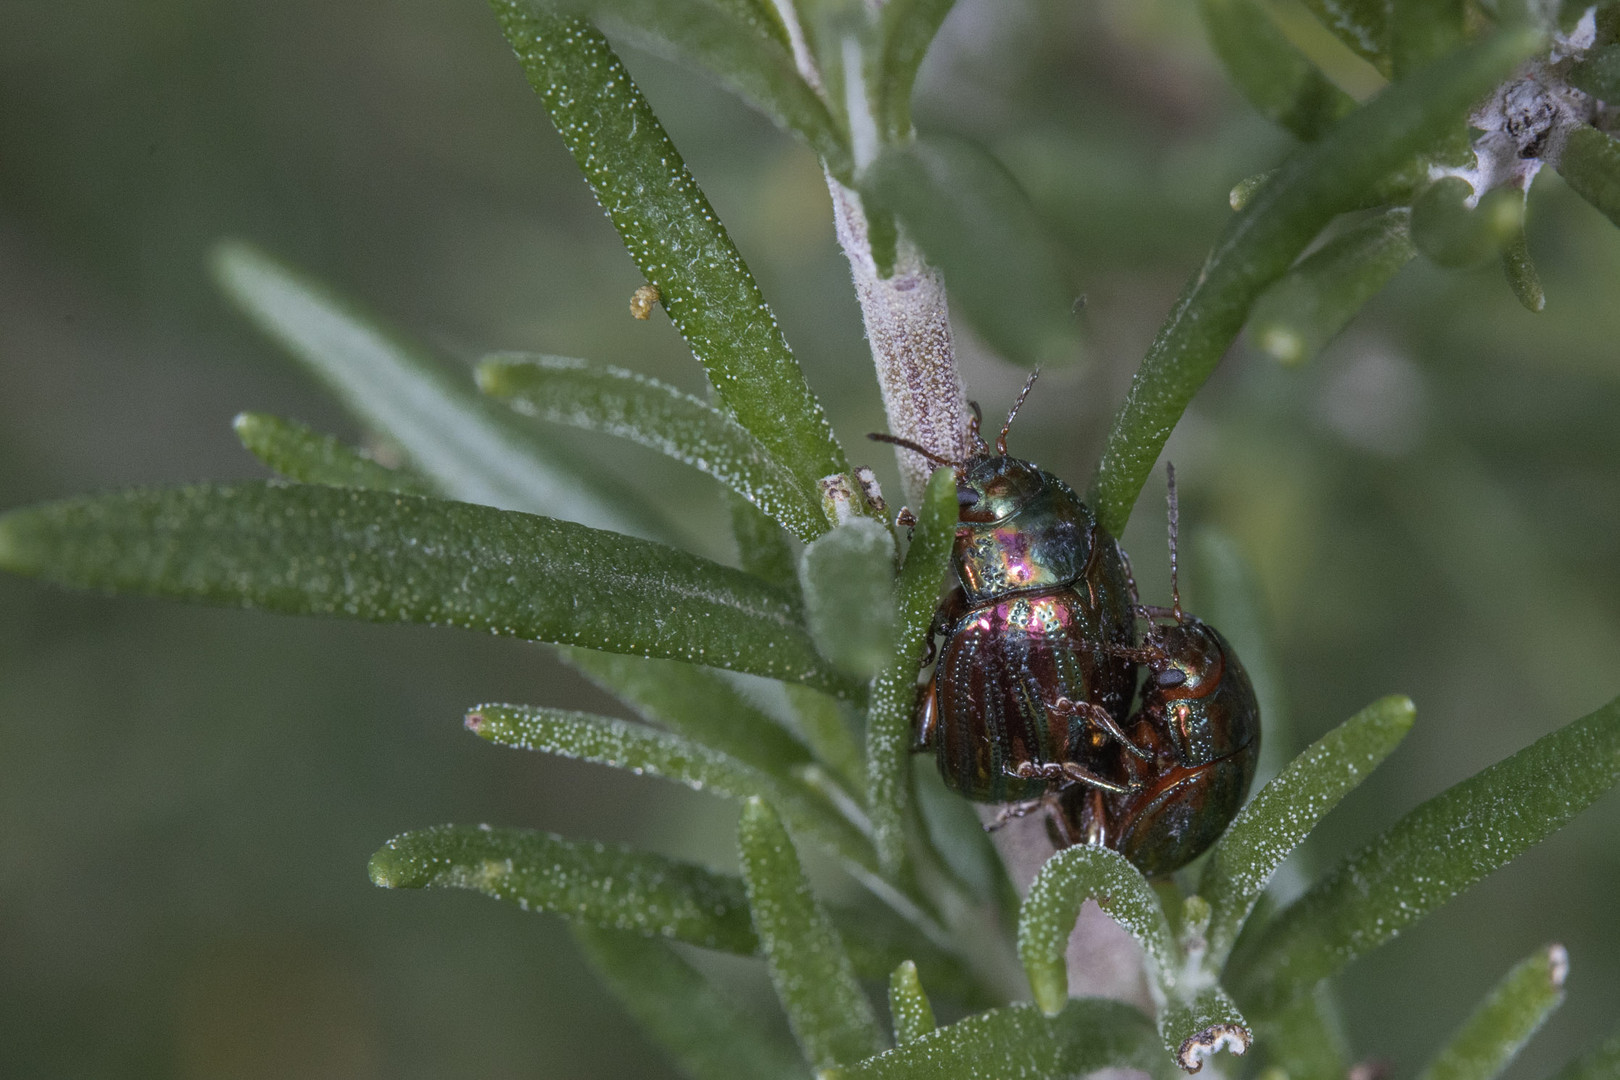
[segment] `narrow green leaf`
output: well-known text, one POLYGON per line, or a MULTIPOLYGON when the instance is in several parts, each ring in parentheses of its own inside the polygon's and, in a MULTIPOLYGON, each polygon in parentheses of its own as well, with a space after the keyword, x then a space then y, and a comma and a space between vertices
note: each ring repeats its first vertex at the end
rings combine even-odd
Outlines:
POLYGON ((1140 1011, 1122 1002, 1095 998, 1070 1001, 1060 1016, 1048 1018, 1032 1005, 1017 1004, 973 1015, 953 1025, 932 1031, 887 1053, 829 1072, 824 1080, 1062 1080, 1113 1067, 1140 1069, 1159 1079, 1173 1074, 1168 1058, 1158 1048, 1152 1024, 1140 1011))
POLYGON ((896 591, 896 630, 891 663, 874 679, 869 697, 866 748, 866 787, 875 843, 882 866, 897 868, 903 856, 909 790, 907 771, 917 699, 917 679, 950 558, 959 508, 953 471, 946 468, 936 470, 926 489, 896 591))
POLYGON ((1282 1070, 1290 1080, 1346 1080, 1350 1069, 1350 1055, 1324 986, 1318 986, 1316 993, 1302 996, 1280 1011, 1256 1022, 1256 1038, 1264 1053, 1268 1066, 1282 1070))
POLYGON ((724 492, 730 513, 732 528, 738 551, 738 563, 743 570, 789 592, 797 592, 797 558, 787 535, 779 525, 748 500, 728 489, 724 492))
POLYGON ((868 680, 891 662, 894 634, 895 543, 887 526, 873 518, 854 517, 805 547, 800 557, 799 574, 806 624, 819 650, 835 667, 853 677, 868 680))
POLYGON ((1300 364, 1315 358, 1416 253, 1409 230, 1410 211, 1397 207, 1344 230, 1297 264, 1257 299, 1247 327, 1254 344, 1283 363, 1300 364))
POLYGON ((1023 366, 1071 361, 1077 353, 1072 291, 1064 286, 1069 275, 1050 239, 1050 229, 1042 222, 1022 187, 989 151, 963 138, 936 136, 885 147, 862 178, 862 196, 879 212, 892 212, 931 261, 944 272, 954 309, 959 309, 991 347, 1023 366))
POLYGON ((1245 177, 1233 186, 1228 196, 1229 207, 1234 211, 1242 211, 1258 191, 1275 176, 1277 170, 1267 170, 1245 177))
POLYGON ((575 840, 522 829, 445 825, 407 832, 391 839, 370 858, 369 871, 372 883, 389 889, 456 888, 475 891, 529 910, 550 912, 592 925, 671 938, 692 944, 747 955, 758 947, 741 881, 697 866, 624 846, 575 840))
POLYGON ((1228 982, 1255 1011, 1274 1011, 1359 956, 1374 949, 1561 827, 1620 780, 1620 702, 1619 698, 1425 802, 1360 851, 1345 859, 1270 923, 1256 946, 1233 957, 1228 982))
POLYGON ((1465 39, 1466 21, 1466 5, 1464 0, 1389 0, 1390 58, 1394 76, 1399 78, 1430 63, 1461 46, 1465 39))
POLYGON ((298 482, 424 495, 436 494, 430 482, 414 472, 384 466, 329 435, 322 435, 297 422, 263 413, 244 412, 233 419, 233 428, 245 448, 269 468, 281 476, 298 482))
POLYGON ((1208 933, 1210 965, 1218 970, 1232 949, 1239 932, 1276 869, 1333 807, 1397 747, 1414 723, 1415 711, 1409 698, 1394 696, 1376 701, 1310 746, 1248 802, 1212 850, 1197 893, 1210 903, 1213 912, 1208 933))
POLYGON ((1570 133, 1564 145, 1561 156, 1555 163, 1557 170, 1569 187, 1620 227, 1620 141, 1593 128, 1583 126, 1570 133))
POLYGON ((1495 34, 1395 84, 1340 122, 1325 138, 1295 153, 1234 217, 1201 269, 1194 275, 1149 350, 1116 417, 1089 492, 1103 527, 1120 536, 1139 492, 1176 423, 1240 329, 1260 292, 1282 275, 1334 215, 1355 206, 1364 193, 1422 149, 1461 123, 1469 107, 1541 44, 1538 34, 1516 29, 1495 34))
POLYGON ((1529 251, 1525 232, 1522 226, 1501 252, 1504 274, 1515 296, 1525 308, 1533 313, 1538 313, 1545 308, 1545 293, 1534 263, 1529 251))
POLYGON ((1390 71, 1388 51, 1389 41, 1389 9, 1391 0, 1304 0, 1305 5, 1342 42, 1359 55, 1370 61, 1387 75, 1390 71))
POLYGON ((917 73, 930 46, 949 12, 953 9, 955 0, 891 0, 883 6, 880 29, 881 38, 873 74, 869 81, 873 100, 872 112, 891 141, 900 141, 911 132, 910 102, 917 73))
POLYGON ((573 929, 584 951, 620 1002, 645 1031, 666 1050, 675 1064, 692 1080, 778 1080, 809 1075, 795 1053, 767 1037, 754 1020, 741 1014, 708 979, 686 962, 665 942, 625 932, 578 924, 573 929))
POLYGON ((874 1013, 859 984, 838 935, 806 882, 789 834, 766 801, 755 798, 745 803, 739 827, 739 851, 753 919, 776 990, 804 1056, 820 1074, 842 1062, 855 1062, 881 1050, 884 1041, 874 1013))
POLYGON ((645 508, 645 500, 627 493, 620 484, 547 440, 531 424, 481 397, 465 375, 453 374, 425 351, 351 304, 246 243, 231 240, 214 250, 212 269, 221 288, 249 319, 312 373, 362 424, 391 439, 444 494, 459 500, 579 521, 589 526, 650 537, 664 536, 667 531, 645 508))
POLYGON ((468 713, 466 726, 480 737, 497 744, 595 763, 667 779, 692 788, 736 799, 764 798, 777 808, 798 834, 869 870, 876 864, 869 844, 848 820, 798 785, 786 783, 730 757, 673 734, 608 717, 545 707, 485 704, 468 713))
POLYGON ((1200 1072, 1204 1062, 1223 1049, 1237 1056, 1245 1054, 1253 1039, 1247 1023, 1223 989, 1211 981, 1191 992, 1167 999, 1160 1008, 1157 1024, 1161 1035, 1180 1068, 1189 1073, 1200 1072))
POLYGON ((1437 265, 1448 267, 1463 267, 1477 265, 1497 256, 1522 231, 1525 201, 1524 193, 1512 186, 1493 189, 1480 197, 1477 207, 1469 207, 1466 202, 1473 194, 1473 188, 1467 181, 1457 177, 1446 177, 1429 186, 1418 198, 1411 211, 1411 235, 1418 249, 1437 265))
POLYGON ((849 469, 845 457, 758 287, 722 225, 652 111, 603 37, 584 21, 534 10, 525 0, 492 0, 492 5, 530 81, 646 280, 658 287, 666 312, 705 368, 723 406, 818 498, 817 480, 849 469))
POLYGON ((1563 946, 1555 944, 1541 950, 1515 967, 1492 991, 1421 1074, 1418 1080, 1492 1080, 1507 1066, 1563 1000, 1569 957, 1563 946))
POLYGON ((1257 0, 1200 0, 1200 9, 1213 48, 1238 89, 1258 112, 1305 141, 1314 141, 1357 106, 1355 100, 1328 80, 1321 70, 1291 42, 1257 0))
POLYGON ((793 769, 811 761, 805 746, 739 693, 725 677, 713 669, 676 661, 652 659, 580 649, 563 649, 561 658, 584 673, 594 683, 634 709, 644 720, 784 781, 791 778, 793 769))
POLYGON ((1065 951, 1085 899, 1095 900, 1106 913, 1136 938, 1149 960, 1150 978, 1161 987, 1173 985, 1176 976, 1175 949, 1166 917, 1155 894, 1139 871, 1117 852, 1097 846, 1080 845, 1060 851, 1045 863, 1028 891, 1019 916, 1018 952, 1029 979, 1036 1003, 1049 1017, 1062 1012, 1070 996, 1065 951))
POLYGON ((581 360, 536 354, 499 354, 481 361, 476 375, 482 391, 540 419, 624 437, 701 470, 734 490, 802 539, 813 540, 829 527, 818 504, 787 470, 744 428, 708 403, 651 378, 618 368, 590 365, 581 360))
POLYGON ((133 491, 56 502, 0 515, 0 568, 78 587, 368 621, 448 625, 534 640, 683 660, 804 682, 837 691, 842 684, 818 658, 787 597, 755 578, 673 548, 568 522, 444 500, 322 486, 248 484, 133 491))
POLYGON ((1551 1080, 1617 1080, 1620 1076, 1620 1034, 1616 1034, 1571 1061, 1554 1076, 1551 1080))
POLYGON ((1612 103, 1620 101, 1620 43, 1594 50, 1568 71, 1566 78, 1570 85, 1605 102, 1612 103))
POLYGON ((582 9, 607 20, 608 27, 653 52, 691 64, 706 71, 785 130, 802 138, 835 176, 848 179, 852 166, 848 138, 823 100, 799 74, 788 45, 775 35, 770 26, 744 23, 705 3, 688 0, 565 0, 556 4, 530 0, 530 9, 542 13, 548 8, 582 9))
POLYGON ((921 984, 916 964, 908 959, 895 968, 890 977, 888 995, 895 1042, 900 1045, 910 1042, 935 1029, 937 1025, 931 1004, 921 984))
POLYGON ((863 795, 866 782, 863 750, 857 731, 857 716, 849 702, 803 685, 780 684, 797 733, 809 747, 815 759, 823 764, 851 791, 863 795))

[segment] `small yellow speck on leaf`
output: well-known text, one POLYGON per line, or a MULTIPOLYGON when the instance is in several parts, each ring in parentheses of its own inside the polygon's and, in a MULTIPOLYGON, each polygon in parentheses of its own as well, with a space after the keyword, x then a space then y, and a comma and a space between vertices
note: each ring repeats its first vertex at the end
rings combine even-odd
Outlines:
POLYGON ((660 291, 656 285, 648 283, 637 288, 630 299, 629 305, 631 314, 635 319, 644 321, 650 318, 653 309, 660 299, 660 291))

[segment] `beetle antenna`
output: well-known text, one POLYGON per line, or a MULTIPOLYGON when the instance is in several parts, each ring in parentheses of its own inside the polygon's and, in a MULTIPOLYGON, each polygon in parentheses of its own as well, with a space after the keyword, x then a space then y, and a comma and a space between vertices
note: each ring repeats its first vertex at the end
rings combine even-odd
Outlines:
POLYGON ((1007 452, 1006 441, 1015 417, 1023 404, 1040 373, 1040 369, 1037 365, 1030 374, 1019 395, 1013 404, 1008 414, 1006 421, 997 438, 996 447, 999 454, 1006 456, 1007 452))
POLYGON ((961 469, 961 463, 947 459, 931 451, 911 440, 883 433, 869 433, 867 437, 871 440, 899 446, 922 456, 935 464, 956 469, 961 469))
POLYGON ((1172 615, 1179 624, 1184 619, 1179 594, 1178 567, 1178 553, 1179 509, 1174 469, 1173 464, 1167 462, 1167 489, 1170 565, 1172 581, 1172 615))
POLYGON ((981 431, 982 423, 982 411, 978 402, 970 399, 967 403, 973 415, 969 421, 969 436, 974 448, 973 453, 983 454, 988 452, 988 446, 983 438, 981 431))

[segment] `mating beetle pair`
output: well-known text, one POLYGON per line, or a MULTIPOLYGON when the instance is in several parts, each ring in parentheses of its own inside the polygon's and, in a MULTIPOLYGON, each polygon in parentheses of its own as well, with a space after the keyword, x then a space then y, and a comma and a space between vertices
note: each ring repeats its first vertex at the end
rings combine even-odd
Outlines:
MULTIPOLYGON (((1058 844, 1091 843, 1115 848, 1149 876, 1169 873, 1196 857, 1225 830, 1249 790, 1259 749, 1259 711, 1252 685, 1230 646, 1215 629, 1182 611, 1177 588, 1170 609, 1142 606, 1122 551, 1093 513, 1061 479, 1005 452, 1008 429, 1029 388, 1027 383, 991 450, 979 432, 977 408, 971 430, 974 450, 960 463, 946 460, 902 439, 878 435, 955 470, 960 510, 952 562, 959 583, 941 606, 933 629, 945 638, 918 714, 917 748, 933 750, 946 785, 975 801, 1009 804, 1000 821, 1044 809, 1058 844), (1147 625, 1138 643, 1135 622, 1140 615, 1147 625), (1137 693, 1137 665, 1147 670, 1137 693)), ((1175 580, 1176 508, 1171 474, 1171 561, 1175 580)))

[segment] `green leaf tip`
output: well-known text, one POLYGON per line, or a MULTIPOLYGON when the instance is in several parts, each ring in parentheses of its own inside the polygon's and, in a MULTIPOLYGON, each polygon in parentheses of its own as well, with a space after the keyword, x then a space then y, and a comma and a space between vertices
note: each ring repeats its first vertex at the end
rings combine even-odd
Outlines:
POLYGON ((896 967, 890 976, 888 993, 891 1017, 897 1046, 913 1041, 935 1029, 937 1025, 931 1003, 921 984, 915 962, 907 960, 896 967))
POLYGON ((1555 942, 1520 963, 1497 984, 1419 1076, 1419 1080, 1493 1080, 1507 1066, 1563 1000, 1569 960, 1566 949, 1555 942))

